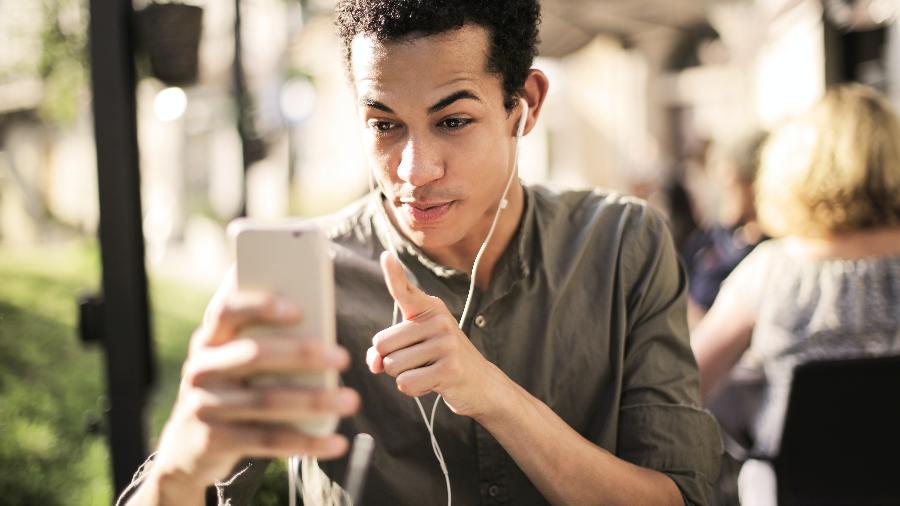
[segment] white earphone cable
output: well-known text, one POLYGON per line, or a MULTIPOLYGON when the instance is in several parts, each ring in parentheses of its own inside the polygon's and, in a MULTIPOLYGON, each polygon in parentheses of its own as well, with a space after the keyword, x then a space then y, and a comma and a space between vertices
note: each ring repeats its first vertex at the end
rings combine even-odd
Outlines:
MULTIPOLYGON (((520 140, 524 133, 524 128, 527 118, 529 108, 527 102, 520 98, 519 102, 524 108, 517 127, 514 160, 512 168, 487 235, 478 252, 473 263, 469 289, 463 311, 457 325, 462 329, 469 312, 476 283, 478 267, 497 226, 501 212, 508 206, 507 195, 515 178, 519 155, 520 140)), ((415 400, 428 430, 432 442, 433 450, 446 479, 448 502, 448 506, 451 506, 451 491, 448 470, 433 430, 436 411, 442 396, 438 394, 433 404, 430 419, 425 417, 425 412, 418 397, 415 400)), ((397 306, 395 301, 395 324, 397 315, 397 306)))
MULTIPOLYGON (((516 143, 513 164, 496 211, 487 235, 477 253, 473 263, 470 284, 462 314, 458 324, 461 330, 468 316, 475 288, 478 269, 483 255, 492 238, 502 212, 508 205, 508 193, 515 178, 519 155, 520 140, 523 135, 529 109, 527 102, 520 98, 519 102, 523 109, 516 129, 516 143)), ((433 452, 444 476, 447 490, 447 505, 452 506, 452 493, 447 465, 434 432, 434 423, 437 407, 443 396, 438 394, 431 409, 430 418, 426 413, 418 396, 414 398, 420 413, 428 431, 433 452)), ((296 481, 300 457, 295 456, 288 459, 290 498, 290 506, 296 506, 296 494, 300 488, 296 481)), ((397 324, 400 318, 399 307, 395 300, 393 311, 393 324, 397 324)), ((389 233, 385 234, 392 252, 397 252, 389 233)), ((375 191, 375 183, 374 178, 369 170, 369 181, 371 190, 375 191)))

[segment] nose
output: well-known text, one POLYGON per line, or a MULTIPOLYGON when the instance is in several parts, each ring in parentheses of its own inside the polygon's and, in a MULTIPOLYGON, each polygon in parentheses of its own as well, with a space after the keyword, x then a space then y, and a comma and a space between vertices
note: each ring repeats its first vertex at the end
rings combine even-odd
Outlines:
POLYGON ((444 176, 444 164, 438 147, 433 142, 429 142, 425 139, 410 137, 403 149, 396 173, 400 179, 414 187, 421 187, 444 176))

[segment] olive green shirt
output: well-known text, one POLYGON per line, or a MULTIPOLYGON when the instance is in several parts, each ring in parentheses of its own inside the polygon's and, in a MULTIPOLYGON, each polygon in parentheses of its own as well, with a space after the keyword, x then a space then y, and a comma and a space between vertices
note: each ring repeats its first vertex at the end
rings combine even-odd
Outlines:
MULTIPOLYGON (((495 268, 488 291, 476 290, 463 330, 484 357, 542 402, 589 441, 632 463, 668 474, 678 486, 687 504, 707 504, 717 475, 722 448, 716 421, 700 407, 698 370, 690 348, 686 322, 685 275, 678 262, 667 227, 660 215, 637 199, 597 192, 557 193, 535 186, 525 188, 525 208, 517 231, 495 268)), ((422 290, 441 299, 459 319, 469 287, 469 275, 437 264, 396 232, 383 213, 380 195, 371 195, 337 215, 321 220, 334 243, 338 338, 352 355, 352 365, 342 377, 345 384, 358 390, 364 402, 358 414, 343 421, 339 430, 349 436, 362 431, 373 435, 376 445, 363 496, 365 506, 436 504, 447 502, 444 478, 432 450, 428 433, 414 400, 398 391, 392 376, 370 374, 364 360, 374 334, 392 324, 393 301, 384 284, 378 255, 391 244, 422 290)), ((435 433, 448 467, 454 505, 546 505, 547 501, 493 436, 470 418, 455 415, 440 404, 435 421, 435 433)), ((219 493, 237 506, 254 490, 262 467, 258 461, 219 493)), ((324 472, 338 482, 344 478, 346 459, 319 463, 324 472)), ((422 398, 427 410, 435 399, 433 394, 422 398)))

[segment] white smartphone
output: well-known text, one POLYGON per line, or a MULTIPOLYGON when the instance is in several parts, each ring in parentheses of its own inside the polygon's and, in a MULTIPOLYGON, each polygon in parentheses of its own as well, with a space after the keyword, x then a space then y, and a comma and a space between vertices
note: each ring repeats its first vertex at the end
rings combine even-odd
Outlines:
MULTIPOLYGON (((257 326, 245 329, 243 333, 247 335, 276 335, 318 339, 331 345, 336 342, 336 335, 333 264, 328 242, 323 232, 311 224, 294 222, 273 223, 239 219, 231 222, 227 228, 235 248, 237 289, 242 290, 264 291, 284 297, 300 308, 303 314, 302 322, 294 326, 257 326)), ((338 375, 336 371, 301 374, 268 374, 259 376, 251 382, 262 385, 287 385, 318 389, 332 389, 338 386, 338 375)), ((294 426, 310 435, 323 436, 334 432, 339 420, 335 414, 314 419, 299 421, 294 426)))

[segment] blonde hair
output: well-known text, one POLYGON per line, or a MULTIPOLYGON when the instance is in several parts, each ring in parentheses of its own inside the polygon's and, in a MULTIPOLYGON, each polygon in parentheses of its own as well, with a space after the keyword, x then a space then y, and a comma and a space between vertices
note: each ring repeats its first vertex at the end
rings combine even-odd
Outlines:
POLYGON ((760 171, 756 186, 756 198, 759 221, 766 232, 775 237, 790 235, 819 237, 859 230, 900 225, 900 120, 887 101, 876 92, 864 86, 853 84, 832 89, 807 113, 789 122, 776 131, 762 149, 760 171))

